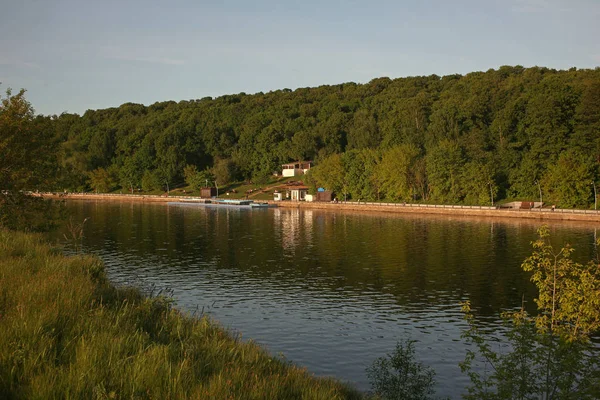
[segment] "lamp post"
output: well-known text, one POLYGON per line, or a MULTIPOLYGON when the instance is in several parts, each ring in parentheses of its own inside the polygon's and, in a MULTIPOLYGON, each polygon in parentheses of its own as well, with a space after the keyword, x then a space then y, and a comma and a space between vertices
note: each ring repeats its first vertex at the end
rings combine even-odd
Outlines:
POLYGON ((489 181, 490 190, 491 204, 493 208, 494 205, 494 200, 492 187, 492 183, 493 182, 489 181))
POLYGON ((541 187, 539 181, 536 180, 535 182, 538 186, 539 191, 540 195, 540 201, 541 205, 540 206, 540 210, 542 209, 543 203, 542 192, 541 187))
POLYGON ((217 199, 219 197, 218 192, 218 188, 217 183, 215 180, 214 182, 216 189, 216 195, 217 199))

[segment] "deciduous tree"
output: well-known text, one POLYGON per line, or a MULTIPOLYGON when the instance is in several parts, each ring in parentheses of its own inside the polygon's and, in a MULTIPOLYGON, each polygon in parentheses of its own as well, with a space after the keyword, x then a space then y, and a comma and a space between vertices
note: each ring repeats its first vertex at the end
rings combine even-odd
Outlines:
POLYGON ((590 337, 600 331, 600 265, 597 259, 584 265, 571 260, 572 248, 568 246, 556 251, 550 242, 548 228, 542 227, 538 232, 538 239, 533 242, 533 254, 524 261, 522 268, 532 274, 531 279, 538 288, 539 294, 535 300, 538 310, 537 315, 530 315, 524 309, 502 313, 507 327, 505 338, 507 344, 498 346, 496 340, 483 334, 476 323, 468 302, 462 305, 469 328, 463 336, 473 345, 461 367, 469 376, 472 382, 466 399, 597 399, 600 395, 600 350, 590 342, 590 337))

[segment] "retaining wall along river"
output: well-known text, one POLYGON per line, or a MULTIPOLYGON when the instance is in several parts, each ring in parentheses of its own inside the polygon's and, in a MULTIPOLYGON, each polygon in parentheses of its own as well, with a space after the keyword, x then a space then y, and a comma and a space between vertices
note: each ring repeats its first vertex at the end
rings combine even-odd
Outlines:
MULTIPOLYGON (((594 210, 566 209, 524 209, 503 209, 487 206, 434 205, 425 204, 365 202, 315 202, 293 201, 264 201, 277 207, 286 208, 319 209, 335 211, 340 210, 376 212, 430 214, 464 216, 496 217, 507 218, 519 218, 554 221, 579 221, 600 222, 600 211, 594 210)), ((206 200, 199 197, 185 196, 112 194, 74 193, 61 194, 51 193, 41 193, 35 195, 51 198, 86 200, 131 201, 156 202, 198 201, 206 200)))

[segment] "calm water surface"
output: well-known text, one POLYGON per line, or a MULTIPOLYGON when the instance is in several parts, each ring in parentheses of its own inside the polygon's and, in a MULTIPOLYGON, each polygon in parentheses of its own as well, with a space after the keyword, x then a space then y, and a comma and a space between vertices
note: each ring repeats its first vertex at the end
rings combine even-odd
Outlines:
MULTIPOLYGON (((88 216, 84 246, 86 251, 98 254, 106 263, 108 275, 115 283, 170 288, 179 309, 208 313, 226 327, 262 344, 273 354, 279 354, 319 375, 330 375, 351 382, 364 391, 369 389, 365 369, 374 359, 392 351, 397 341, 404 338, 414 339, 420 360, 436 369, 438 393, 458 398, 468 382, 457 366, 466 353, 460 336, 465 327, 460 310, 459 302, 470 299, 478 315, 478 321, 488 329, 495 330, 499 328, 498 314, 501 309, 519 307, 523 295, 531 311, 534 288, 519 266, 531 251, 530 242, 535 238, 536 222, 465 218, 341 213, 312 210, 273 209, 256 210, 179 205, 72 201, 68 204, 79 221, 88 216)), ((576 258, 587 260, 594 256, 594 226, 563 223, 550 226, 556 244, 569 242, 577 249, 576 258)))

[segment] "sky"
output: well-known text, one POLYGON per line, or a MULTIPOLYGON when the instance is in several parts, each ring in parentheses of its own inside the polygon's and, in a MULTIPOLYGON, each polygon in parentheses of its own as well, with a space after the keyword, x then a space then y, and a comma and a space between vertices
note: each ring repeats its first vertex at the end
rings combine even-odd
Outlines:
POLYGON ((66 112, 82 114, 88 109, 115 107, 127 102, 150 104, 159 101, 177 101, 244 92, 250 94, 287 88, 292 89, 348 82, 365 83, 376 77, 400 78, 408 76, 462 74, 508 65, 541 66, 558 69, 595 68, 600 65, 600 0, 362 0, 278 0, 228 0, 214 1, 192 0, 119 0, 0 0, 0 91, 26 89, 28 99, 38 113, 48 115, 66 112))

